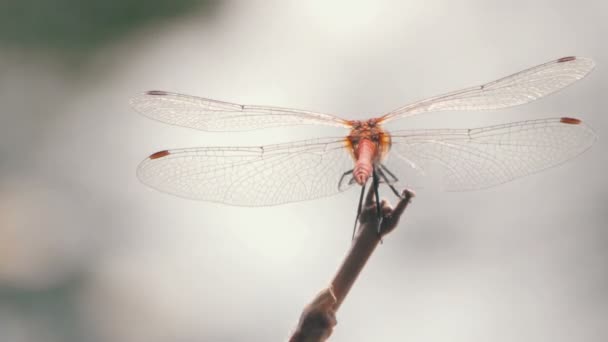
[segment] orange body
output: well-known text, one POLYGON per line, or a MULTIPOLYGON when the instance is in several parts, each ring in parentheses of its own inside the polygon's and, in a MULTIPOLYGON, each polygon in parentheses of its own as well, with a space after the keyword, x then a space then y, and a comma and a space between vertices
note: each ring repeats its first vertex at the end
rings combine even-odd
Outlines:
POLYGON ((349 121, 353 128, 345 140, 350 150, 355 161, 355 166, 353 170, 353 176, 357 184, 364 185, 372 174, 375 164, 385 159, 390 148, 391 142, 390 136, 380 125, 380 119, 370 119, 366 121, 349 121))

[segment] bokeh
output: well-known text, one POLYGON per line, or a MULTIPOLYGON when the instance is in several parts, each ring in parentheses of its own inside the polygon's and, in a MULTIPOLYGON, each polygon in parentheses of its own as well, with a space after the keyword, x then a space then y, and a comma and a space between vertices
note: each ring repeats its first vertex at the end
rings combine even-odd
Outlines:
MULTIPOLYGON (((532 118, 574 116, 584 119, 600 137, 589 151, 564 165, 484 191, 447 193, 421 188, 400 225, 377 250, 339 312, 332 341, 606 341, 608 337, 608 148, 608 95, 607 2, 600 0, 483 1, 479 0, 357 1, 61 0, 0 0, 0 342, 285 341, 305 304, 328 283, 348 248, 358 193, 354 190, 330 198, 266 208, 242 208, 186 200, 150 190, 136 179, 135 168, 149 153, 166 148, 219 145, 253 145, 344 134, 340 129, 301 127, 239 133, 206 133, 166 125, 146 119, 128 107, 128 98, 148 89, 162 89, 235 102, 307 109, 360 119, 378 115, 415 100, 491 80, 566 55, 593 57, 598 66, 590 76, 561 92, 523 107, 488 113, 438 113, 396 123, 393 127, 472 127, 532 118)), ((383 196, 394 202, 391 192, 383 188, 383 196)))

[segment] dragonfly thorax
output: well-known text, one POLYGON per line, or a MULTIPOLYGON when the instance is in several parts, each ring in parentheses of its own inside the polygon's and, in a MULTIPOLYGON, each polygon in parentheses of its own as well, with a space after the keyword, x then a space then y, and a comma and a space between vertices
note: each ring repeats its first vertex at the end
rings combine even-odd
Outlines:
POLYGON ((359 185, 364 185, 371 175, 375 164, 378 163, 385 158, 390 148, 390 135, 381 126, 378 119, 370 119, 366 121, 350 121, 352 128, 347 138, 347 144, 355 162, 355 166, 353 170, 353 176, 359 185))
POLYGON ((374 152, 371 161, 375 163, 385 158, 390 148, 391 140, 389 133, 382 128, 378 118, 373 118, 366 121, 362 121, 354 120, 349 122, 352 128, 347 138, 347 144, 355 160, 359 159, 362 147, 364 149, 370 148, 361 144, 364 141, 370 141, 374 146, 374 152))

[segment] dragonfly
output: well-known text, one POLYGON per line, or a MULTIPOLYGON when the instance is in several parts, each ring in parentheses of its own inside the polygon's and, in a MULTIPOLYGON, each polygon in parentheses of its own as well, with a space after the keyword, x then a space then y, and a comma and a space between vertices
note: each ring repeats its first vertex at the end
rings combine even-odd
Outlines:
POLYGON ((356 185, 361 186, 358 217, 366 184, 371 181, 378 202, 378 184, 386 184, 397 196, 401 195, 395 188, 406 166, 422 173, 433 164, 442 169, 442 187, 449 192, 489 188, 560 164, 586 151, 596 139, 595 132, 576 117, 559 117, 529 120, 468 129, 432 129, 387 131, 383 126, 392 121, 431 112, 495 110, 525 104, 555 92, 585 77, 595 66, 590 58, 570 56, 557 59, 484 84, 425 99, 396 109, 383 115, 365 120, 350 120, 327 114, 295 109, 268 106, 244 105, 158 90, 152 90, 131 99, 131 106, 146 117, 169 124, 205 131, 233 132, 293 125, 324 125, 347 129, 341 137, 327 137, 262 146, 233 146, 182 148, 155 152, 141 162, 137 169, 137 177, 151 188, 182 197, 239 206, 268 206, 319 198, 340 193, 356 185), (402 162, 400 169, 392 169, 387 165, 390 160, 402 162))

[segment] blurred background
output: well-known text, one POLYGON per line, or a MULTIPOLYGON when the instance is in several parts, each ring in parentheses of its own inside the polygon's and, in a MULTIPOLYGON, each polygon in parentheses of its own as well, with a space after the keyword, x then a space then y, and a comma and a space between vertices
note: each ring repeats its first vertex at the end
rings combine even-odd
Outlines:
POLYGON ((234 134, 206 133, 165 125, 138 116, 128 105, 128 98, 148 89, 161 89, 242 103, 265 104, 313 110, 361 119, 378 115, 415 100, 491 80, 562 56, 577 55, 594 58, 598 66, 590 76, 559 94, 513 110, 488 113, 439 113, 397 123, 390 127, 473 127, 530 118, 578 116, 594 128, 600 138, 590 151, 559 167, 484 191, 451 194, 421 188, 399 227, 380 245, 341 309, 332 341, 606 341, 608 337, 608 162, 607 67, 608 1, 484 1, 480 0, 354 1, 69 0, 0 0, 0 342, 116 341, 285 341, 305 304, 328 283, 347 250, 358 193, 353 190, 331 198, 266 208, 241 208, 185 200, 151 190, 136 180, 135 166, 151 152, 168 148, 216 145, 254 145, 345 133, 340 130, 303 127, 234 134))

